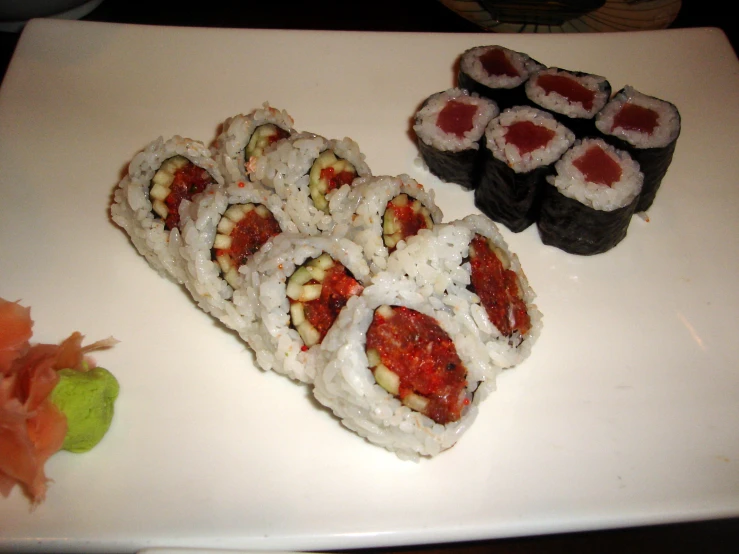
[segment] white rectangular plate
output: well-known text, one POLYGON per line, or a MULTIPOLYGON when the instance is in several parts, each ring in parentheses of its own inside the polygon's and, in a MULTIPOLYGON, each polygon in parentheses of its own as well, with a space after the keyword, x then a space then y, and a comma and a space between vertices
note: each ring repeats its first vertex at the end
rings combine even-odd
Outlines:
POLYGON ((739 515, 739 285, 739 155, 739 64, 724 34, 712 29, 562 36, 320 32, 171 28, 36 19, 25 28, 0 93, 0 296, 31 306, 36 342, 56 342, 78 329, 91 341, 113 335, 122 342, 96 359, 120 378, 121 390, 113 426, 103 442, 89 454, 57 453, 46 466, 52 482, 46 502, 33 511, 19 491, 0 501, 0 547, 7 549, 128 550, 155 546, 216 548, 324 549, 481 539, 739 515), (544 313, 544 331, 529 360, 504 374, 473 427, 454 448, 431 460, 407 462, 356 437, 311 398, 310 389, 257 369, 245 344, 197 307, 183 291, 151 270, 107 214, 112 192, 132 156, 157 136, 183 135, 210 142, 223 119, 269 102, 294 116, 296 128, 335 138, 350 136, 358 142, 375 174, 407 173, 434 190, 447 222, 475 211, 471 192, 438 181, 413 163, 418 153, 409 134, 410 119, 424 97, 453 86, 455 60, 468 47, 494 42, 525 52, 545 64, 604 75, 616 90, 627 84, 678 105, 683 125, 674 160, 647 221, 635 217, 625 241, 604 255, 579 258, 541 244, 535 226, 517 235, 502 229, 511 249, 518 254, 544 313))

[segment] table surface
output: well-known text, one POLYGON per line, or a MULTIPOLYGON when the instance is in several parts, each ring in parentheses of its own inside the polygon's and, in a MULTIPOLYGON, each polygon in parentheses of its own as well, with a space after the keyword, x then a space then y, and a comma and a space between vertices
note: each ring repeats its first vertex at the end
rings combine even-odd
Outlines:
MULTIPOLYGON (((280 3, 254 3, 245 8, 243 3, 225 1, 209 3, 208 10, 192 10, 170 0, 150 0, 143 11, 139 3, 120 0, 104 0, 102 4, 83 19, 94 21, 163 25, 245 28, 305 29, 479 33, 479 28, 450 11, 438 2, 426 0, 407 0, 403 2, 384 0, 348 3, 338 0, 316 0, 287 8, 280 3)), ((368 553, 407 553, 458 552, 464 554, 492 553, 597 552, 605 553, 622 552, 733 552, 739 535, 739 518, 720 520, 624 529, 509 539, 450 545, 427 545, 415 547, 375 549, 364 551, 368 553)), ((729 15, 729 3, 718 0, 683 0, 681 11, 671 27, 716 27, 723 30, 733 47, 738 52, 737 18, 729 15)), ((4 75, 18 39, 18 34, 0 32, 0 80, 4 75)))

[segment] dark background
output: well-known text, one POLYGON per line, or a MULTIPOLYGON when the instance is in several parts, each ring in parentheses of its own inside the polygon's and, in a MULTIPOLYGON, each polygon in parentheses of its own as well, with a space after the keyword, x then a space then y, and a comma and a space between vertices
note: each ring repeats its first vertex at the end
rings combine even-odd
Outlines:
MULTIPOLYGON (((452 12, 435 0, 315 0, 286 4, 274 1, 261 2, 210 1, 205 8, 171 0, 150 0, 144 3, 128 0, 105 0, 85 20, 110 22, 161 25, 216 27, 433 32, 482 32, 479 28, 452 12)), ((378 549, 367 551, 376 554, 384 553, 427 554, 439 552, 457 552, 461 554, 481 554, 486 552, 502 554, 579 553, 739 553, 739 518, 730 519, 625 529, 487 541, 461 544, 378 549)), ((724 31, 736 52, 738 48, 737 18, 731 0, 683 0, 681 11, 671 28, 716 27, 724 31)), ((0 32, 0 79, 4 75, 18 39, 18 34, 0 32)))

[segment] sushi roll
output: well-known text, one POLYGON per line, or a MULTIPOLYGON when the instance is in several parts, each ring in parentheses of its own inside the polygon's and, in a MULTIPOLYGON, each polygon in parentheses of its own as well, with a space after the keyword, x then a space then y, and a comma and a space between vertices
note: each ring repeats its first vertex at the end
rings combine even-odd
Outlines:
POLYGON ((480 185, 475 192, 475 205, 491 219, 503 224, 513 232, 523 231, 537 219, 541 193, 547 175, 552 173, 554 164, 575 141, 574 134, 547 112, 527 106, 518 106, 507 110, 491 121, 485 132, 485 144, 480 185))
POLYGON ((526 83, 525 88, 528 104, 550 112, 562 123, 576 134, 577 139, 596 135, 595 117, 611 97, 611 84, 602 76, 552 67, 536 71, 526 83))
POLYGON ((266 371, 271 370, 300 382, 309 383, 314 380, 321 342, 341 309, 350 297, 361 293, 369 278, 369 271, 359 246, 344 238, 283 233, 267 243, 241 271, 244 275, 244 285, 233 292, 233 301, 245 323, 239 335, 255 350, 257 364, 266 371))
POLYGON ((227 119, 222 125, 222 129, 216 140, 214 152, 214 156, 224 177, 230 182, 236 182, 249 179, 250 170, 268 147, 278 141, 287 138, 295 133, 293 126, 294 122, 291 116, 284 110, 277 110, 265 102, 261 108, 253 110, 247 114, 240 114, 227 119))
POLYGON ((401 459, 418 460, 422 457, 432 457, 453 446, 476 418, 480 404, 492 391, 495 384, 476 372, 477 362, 469 356, 466 349, 458 347, 463 331, 447 311, 433 309, 411 280, 383 271, 361 295, 350 299, 321 345, 322 362, 319 366, 313 388, 315 398, 334 413, 344 425, 369 441, 397 454, 401 459))
POLYGON ((182 245, 181 229, 187 219, 187 211, 194 197, 224 185, 224 180, 209 150, 202 142, 175 135, 166 141, 161 137, 154 140, 135 156, 129 165, 128 171, 115 190, 111 211, 112 220, 127 232, 139 253, 161 274, 180 284, 187 278, 183 260, 179 250, 182 245))
POLYGON ((637 204, 643 181, 643 176, 636 161, 626 152, 615 148, 601 139, 592 138, 579 141, 555 164, 556 174, 547 178, 548 183, 544 190, 539 218, 537 222, 538 230, 542 241, 572 254, 593 255, 608 251, 624 239, 637 204))
POLYGON ((210 194, 201 195, 193 204, 191 211, 192 217, 185 225, 182 232, 183 242, 182 254, 186 264, 186 287, 200 307, 234 330, 241 331, 245 323, 232 302, 233 291, 243 285, 244 274, 239 271, 270 239, 284 232, 297 233, 297 227, 284 211, 284 203, 274 192, 249 182, 240 182, 210 194))
POLYGON ((357 143, 348 137, 340 140, 326 138, 311 133, 301 132, 268 148, 264 155, 256 161, 252 177, 276 192, 286 202, 286 211, 298 226, 299 232, 310 235, 329 233, 343 234, 346 230, 346 221, 340 221, 334 216, 349 193, 355 179, 371 175, 371 171, 357 143))
POLYGON ((618 148, 625 150, 639 163, 645 182, 635 211, 639 212, 646 211, 652 204, 663 179, 672 161, 676 143, 681 131, 681 119, 677 108, 671 103, 642 93, 629 86, 621 89, 596 117, 596 127, 603 134, 603 138, 618 148))
POLYGON ((542 314, 534 303, 535 295, 516 255, 512 253, 494 222, 481 214, 472 214, 463 219, 435 226, 433 230, 424 230, 407 240, 407 244, 393 253, 388 259, 388 272, 408 277, 416 283, 420 291, 436 309, 446 309, 465 331, 470 349, 481 343, 485 348, 474 356, 478 360, 487 360, 481 371, 487 380, 493 380, 500 369, 514 367, 527 359, 542 329, 542 314))
POLYGON ((406 174, 396 176, 377 176, 359 179, 355 184, 351 199, 346 202, 346 213, 340 214, 341 220, 352 221, 346 236, 358 244, 362 248, 366 260, 373 274, 386 269, 387 259, 390 253, 395 250, 400 242, 415 234, 421 229, 429 229, 442 220, 442 212, 435 204, 433 191, 424 189, 424 187, 406 174))
POLYGON ((475 189, 478 183, 481 151, 480 142, 489 121, 499 113, 497 105, 493 101, 461 89, 451 89, 429 96, 415 115, 413 128, 417 138, 417 144, 421 157, 429 170, 443 181, 456 183, 468 189, 475 189))
POLYGON ((545 67, 526 54, 497 45, 488 45, 475 47, 467 50, 461 55, 457 80, 457 86, 495 101, 500 110, 524 103, 526 99, 524 90, 524 86, 531 74, 545 67))

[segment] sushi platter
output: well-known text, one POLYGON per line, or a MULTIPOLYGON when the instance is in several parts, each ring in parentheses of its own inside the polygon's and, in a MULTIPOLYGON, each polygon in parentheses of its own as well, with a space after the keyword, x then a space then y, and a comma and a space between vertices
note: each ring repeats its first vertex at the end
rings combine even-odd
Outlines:
MULTIPOLYGON (((120 389, 110 430, 97 447, 83 455, 60 451, 46 462, 47 498, 32 508, 20 487, 0 499, 0 551, 134 551, 154 547, 320 550, 465 541, 739 516, 739 348, 734 337, 739 321, 739 195, 735 146, 739 139, 739 62, 725 36, 714 29, 563 35, 377 33, 185 28, 33 19, 22 34, 0 92, 0 298, 32 307, 34 341, 55 343, 77 330, 91 342, 112 336, 120 342, 93 357, 118 378, 120 389), (274 346, 267 356, 253 344, 270 344, 269 332, 255 331, 268 316, 241 298, 256 296, 287 269, 264 255, 252 280, 263 285, 239 297, 238 274, 224 288, 237 290, 226 311, 211 306, 212 290, 188 284, 188 268, 161 258, 171 247, 147 250, 134 218, 137 180, 153 183, 160 150, 206 160, 232 122, 253 111, 278 114, 280 125, 312 147, 326 138, 356 166, 368 188, 375 181, 422 198, 428 223, 468 236, 484 234, 518 273, 536 336, 522 340, 526 353, 486 374, 487 355, 460 354, 469 371, 465 402, 475 413, 459 427, 444 422, 414 431, 422 447, 383 443, 387 427, 408 428, 378 417, 387 405, 364 404, 371 391, 345 404, 332 397, 332 387, 360 388, 341 354, 359 335, 354 325, 364 313, 350 300, 339 331, 329 331, 330 368, 342 378, 336 386, 320 366, 294 365, 309 348, 274 346), (535 220, 514 229, 485 220, 489 206, 476 202, 475 188, 439 178, 420 157, 414 121, 426 98, 455 88, 462 53, 492 43, 526 55, 540 64, 608 79, 608 91, 637 90, 679 109, 679 139, 670 143, 668 169, 646 211, 635 210, 637 192, 618 239, 583 253, 543 241, 535 220), (429 439, 422 434, 446 426, 445 437, 429 439), (253 322, 237 326, 248 311, 253 322)), ((334 252, 368 291, 389 280, 382 270, 396 262, 368 255, 367 229, 308 246, 334 252)), ((245 184, 262 168, 242 155, 239 166, 213 161, 214 187, 232 180, 231 197, 252 198, 245 184)), ((327 223, 320 212, 299 230, 357 228, 361 210, 327 223)), ((403 289, 392 280, 375 305, 399 301, 403 289)), ((273 203, 283 181, 272 172, 269 194, 261 189, 253 195, 273 203)), ((275 240, 274 250, 291 253, 306 244, 275 240)), ((167 218, 161 203, 150 220, 167 218)), ((409 237, 396 252, 419 245, 409 237)), ((403 413, 423 411, 404 401, 403 413)), ((348 359, 370 356, 361 348, 348 359)), ((326 207, 338 197, 325 192, 326 207)))

